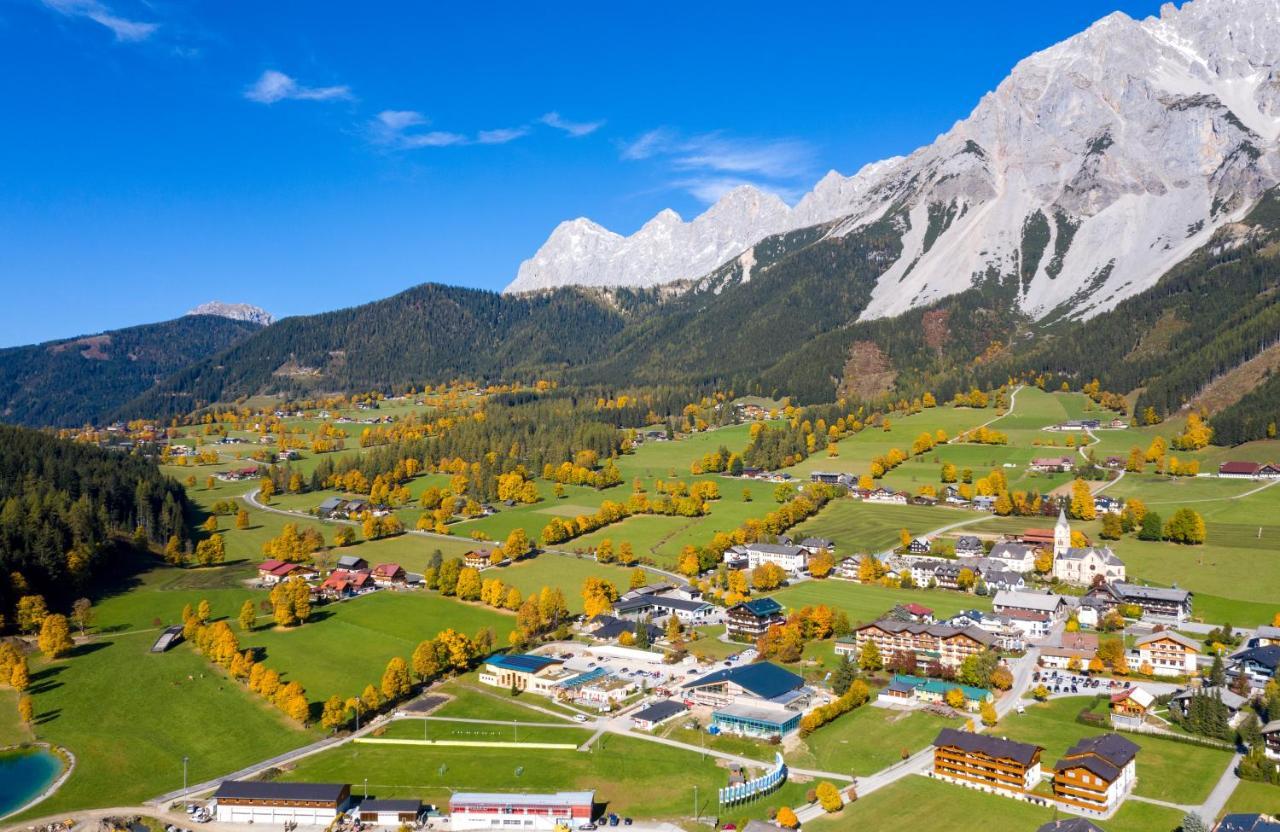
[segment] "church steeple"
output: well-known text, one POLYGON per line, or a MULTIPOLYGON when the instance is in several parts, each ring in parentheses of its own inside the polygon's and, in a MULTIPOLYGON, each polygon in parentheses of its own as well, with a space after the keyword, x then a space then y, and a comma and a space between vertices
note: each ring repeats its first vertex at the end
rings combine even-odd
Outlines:
POLYGON ((1060 508, 1060 513, 1055 527, 1054 538, 1054 554, 1055 558, 1063 556, 1071 546, 1071 529, 1064 509, 1060 508))

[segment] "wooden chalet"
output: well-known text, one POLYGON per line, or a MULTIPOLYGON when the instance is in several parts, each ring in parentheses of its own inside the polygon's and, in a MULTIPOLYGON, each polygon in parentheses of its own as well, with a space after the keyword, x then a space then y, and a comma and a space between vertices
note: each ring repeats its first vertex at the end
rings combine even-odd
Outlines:
POLYGON ((935 777, 976 784, 1001 791, 1023 794, 1031 791, 1040 780, 1040 766, 1042 747, 986 735, 944 728, 934 741, 934 760, 933 773, 935 777))

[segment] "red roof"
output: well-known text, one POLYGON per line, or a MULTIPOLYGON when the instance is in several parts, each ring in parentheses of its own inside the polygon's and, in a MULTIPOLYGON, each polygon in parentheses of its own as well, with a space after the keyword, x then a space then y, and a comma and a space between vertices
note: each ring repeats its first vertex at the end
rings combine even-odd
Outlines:
POLYGON ((912 615, 923 616, 932 615, 935 610, 913 602, 903 605, 903 609, 912 615))
POLYGON ((385 563, 377 565, 371 573, 376 577, 392 578, 403 571, 399 564, 393 563, 385 563))
POLYGON ((1219 474, 1238 474, 1253 475, 1262 467, 1260 463, 1245 461, 1230 461, 1221 464, 1219 468, 1219 474))
POLYGON ((259 572, 272 572, 285 563, 276 559, 268 559, 259 566, 259 572))

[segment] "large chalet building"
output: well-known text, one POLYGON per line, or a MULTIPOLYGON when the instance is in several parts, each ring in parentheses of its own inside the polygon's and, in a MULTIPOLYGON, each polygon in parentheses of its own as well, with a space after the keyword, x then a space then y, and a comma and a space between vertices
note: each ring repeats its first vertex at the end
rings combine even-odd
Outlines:
POLYGON ((776 600, 768 597, 762 597, 739 603, 726 612, 726 628, 728 636, 740 640, 754 640, 767 631, 770 626, 783 623, 785 619, 783 608, 776 600))
POLYGON ((1154 675, 1163 676, 1190 676, 1195 672, 1201 647, 1198 643, 1174 631, 1158 631, 1137 639, 1134 645, 1138 652, 1140 666, 1150 666, 1154 675))
POLYGON ((934 755, 933 776, 941 779, 975 784, 1020 795, 1031 791, 1041 779, 1041 747, 982 734, 943 728, 934 741, 934 755))
POLYGON ((1086 598, 1100 604, 1108 610, 1124 606, 1135 606, 1141 609, 1143 616, 1180 622, 1191 617, 1193 596, 1191 592, 1176 588, 1150 587, 1117 581, 1097 584, 1089 589, 1086 598))
POLYGON ((1070 748, 1063 757, 1054 764, 1053 791, 1056 801, 1077 809, 1105 814, 1120 803, 1136 781, 1136 757, 1140 747, 1125 737, 1112 733, 1082 739, 1070 748))
POLYGON ((883 619, 858 627, 849 637, 836 641, 835 650, 836 654, 857 657, 867 642, 874 643, 881 656, 886 659, 899 654, 913 654, 920 665, 936 664, 948 668, 956 668, 968 657, 995 646, 996 638, 992 633, 975 627, 960 628, 944 625, 883 619))

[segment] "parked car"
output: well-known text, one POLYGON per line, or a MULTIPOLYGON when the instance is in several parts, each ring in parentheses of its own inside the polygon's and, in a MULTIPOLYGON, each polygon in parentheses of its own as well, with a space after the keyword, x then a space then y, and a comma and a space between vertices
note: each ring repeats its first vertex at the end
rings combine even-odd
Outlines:
POLYGON ((583 714, 577 714, 573 717, 575 722, 584 723, 588 722, 588 717, 583 714))

